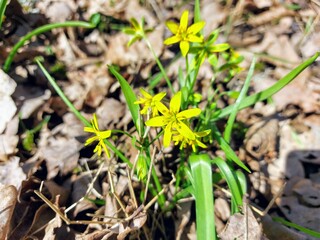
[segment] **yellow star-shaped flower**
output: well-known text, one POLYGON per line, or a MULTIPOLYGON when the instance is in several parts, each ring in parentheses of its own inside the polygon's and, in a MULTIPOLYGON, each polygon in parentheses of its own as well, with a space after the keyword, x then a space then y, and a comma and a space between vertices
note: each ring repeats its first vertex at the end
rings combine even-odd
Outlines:
POLYGON ((200 37, 196 35, 204 27, 205 23, 206 22, 202 21, 195 23, 188 27, 188 16, 189 12, 188 11, 184 11, 180 19, 180 25, 174 22, 170 21, 167 22, 166 25, 169 29, 174 35, 166 39, 164 42, 165 45, 170 45, 175 43, 180 42, 180 49, 183 56, 186 56, 189 50, 190 46, 190 42, 200 42, 204 41, 202 36, 200 37))
POLYGON ((197 108, 185 110, 180 112, 181 100, 181 91, 178 91, 172 98, 170 102, 170 111, 166 106, 162 105, 158 110, 164 115, 162 116, 153 117, 145 123, 147 126, 158 127, 164 127, 164 145, 165 147, 169 146, 173 135, 173 131, 177 131, 186 138, 193 140, 196 138, 195 135, 190 128, 186 125, 185 120, 191 118, 200 114, 202 109, 197 108))
POLYGON ((86 140, 85 145, 86 146, 94 142, 95 141, 99 141, 97 145, 94 150, 94 154, 95 153, 97 152, 98 156, 101 156, 102 150, 102 148, 110 159, 110 154, 107 148, 105 142, 104 144, 104 139, 106 139, 110 137, 111 135, 111 130, 104 131, 100 131, 98 125, 96 114, 95 115, 94 113, 93 118, 91 121, 92 127, 84 127, 84 131, 87 132, 93 133, 96 135, 86 140))
POLYGON ((142 114, 147 114, 149 109, 152 113, 152 117, 158 116, 159 114, 159 108, 161 108, 165 107, 161 101, 166 94, 165 92, 161 92, 153 96, 141 88, 140 91, 143 96, 143 98, 141 98, 133 103, 138 104, 143 104, 144 106, 142 110, 139 112, 142 114))

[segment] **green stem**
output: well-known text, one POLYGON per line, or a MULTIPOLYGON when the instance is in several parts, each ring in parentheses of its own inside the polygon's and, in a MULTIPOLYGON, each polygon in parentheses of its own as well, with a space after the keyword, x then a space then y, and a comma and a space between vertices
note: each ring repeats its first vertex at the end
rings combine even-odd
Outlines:
MULTIPOLYGON (((92 127, 91 123, 78 111, 66 96, 56 82, 54 78, 50 76, 50 75, 41 63, 39 59, 36 59, 36 61, 42 71, 54 89, 64 102, 70 109, 75 115, 84 125, 88 127, 92 127)), ((132 163, 114 146, 106 139, 104 139, 104 141, 109 148, 123 161, 129 165, 131 167, 132 167, 132 163)))
POLYGON ((161 62, 157 56, 150 42, 146 36, 144 34, 143 38, 145 41, 149 49, 152 53, 155 60, 162 74, 166 81, 169 88, 174 95, 175 92, 169 79, 161 62))
POLYGON ((79 21, 66 21, 68 22, 58 23, 54 23, 45 25, 35 29, 21 38, 19 42, 15 44, 10 53, 6 59, 3 68, 4 72, 8 72, 12 63, 14 57, 18 50, 29 40, 33 37, 56 28, 67 27, 75 27, 92 28, 97 27, 95 23, 79 21))

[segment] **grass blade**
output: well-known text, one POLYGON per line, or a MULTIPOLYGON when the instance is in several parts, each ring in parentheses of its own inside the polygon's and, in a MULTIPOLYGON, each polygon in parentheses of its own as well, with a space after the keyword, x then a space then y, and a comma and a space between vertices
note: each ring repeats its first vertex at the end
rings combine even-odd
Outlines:
POLYGON ((221 158, 218 157, 213 160, 213 163, 217 165, 220 170, 223 177, 226 181, 231 192, 231 197, 232 201, 234 204, 236 212, 239 212, 239 206, 242 206, 242 197, 243 195, 241 187, 237 177, 233 174, 233 169, 221 158))
MULTIPOLYGON (((306 68, 312 64, 318 57, 320 53, 319 52, 298 66, 272 86, 266 89, 243 99, 239 107, 239 110, 243 109, 252 105, 256 103, 257 102, 262 101, 270 97, 279 91, 283 88, 288 84, 296 77, 306 68)), ((227 107, 218 112, 211 120, 213 122, 224 117, 228 115, 232 112, 234 105, 231 105, 227 107)))
POLYGON ((199 155, 190 155, 189 160, 193 183, 195 202, 196 200, 196 219, 197 235, 197 239, 207 240, 211 240, 216 239, 215 227, 214 218, 214 204, 212 182, 212 172, 210 160, 209 156, 205 154, 199 155))
POLYGON ((223 151, 225 152, 227 159, 231 160, 237 164, 239 166, 245 170, 250 173, 250 171, 244 164, 237 156, 236 154, 229 145, 224 139, 221 134, 217 128, 214 124, 210 124, 212 132, 213 137, 217 142, 223 151))
POLYGON ((0 3, 0 31, 1 29, 3 20, 5 11, 6 9, 7 4, 7 0, 1 0, 0 3))
POLYGON ((282 218, 278 217, 273 217, 272 219, 275 221, 280 223, 284 225, 289 227, 294 228, 304 233, 317 238, 320 238, 320 232, 315 231, 304 227, 294 223, 287 221, 282 218))
POLYGON ((95 28, 100 17, 101 16, 97 15, 92 17, 93 22, 75 21, 69 21, 58 23, 47 24, 43 26, 37 28, 32 31, 21 38, 14 46, 10 52, 4 63, 3 70, 6 72, 8 72, 11 66, 13 59, 15 55, 22 46, 29 40, 33 37, 56 28, 69 27, 74 27, 91 28, 95 28))
POLYGON ((237 113, 238 113, 240 105, 242 101, 245 97, 249 88, 251 79, 253 75, 255 66, 256 58, 254 57, 251 64, 247 77, 239 95, 234 105, 230 115, 227 123, 226 126, 224 134, 224 138, 228 144, 230 141, 233 125, 235 121, 237 113))
POLYGON ((138 104, 134 104, 134 103, 137 99, 136 100, 136 96, 131 87, 126 80, 122 76, 115 68, 114 66, 109 66, 109 71, 116 77, 120 84, 122 91, 124 95, 135 126, 140 136, 142 135, 143 131, 143 124, 141 124, 140 119, 140 115, 139 113, 140 109, 138 104))

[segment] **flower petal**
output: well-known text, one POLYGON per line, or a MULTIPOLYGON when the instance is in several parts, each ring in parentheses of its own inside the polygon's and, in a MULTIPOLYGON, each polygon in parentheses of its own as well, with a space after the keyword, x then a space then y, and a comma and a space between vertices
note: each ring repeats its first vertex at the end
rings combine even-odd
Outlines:
POLYGON ((166 92, 161 92, 157 94, 152 98, 156 101, 161 101, 164 97, 166 94, 166 92))
POLYGON ((170 144, 172 136, 172 124, 170 123, 165 127, 164 134, 164 138, 163 143, 164 141, 164 147, 168 147, 170 144))
POLYGON ((192 131, 187 125, 180 121, 174 126, 179 133, 185 137, 189 139, 193 140, 195 139, 195 135, 192 131))
POLYGON ((108 148, 107 149, 106 145, 102 139, 100 142, 100 144, 103 148, 105 152, 108 157, 109 158, 110 158, 110 154, 108 148))
POLYGON ((89 145, 95 141, 99 140, 100 139, 96 136, 94 136, 92 137, 87 139, 84 145, 86 146, 89 145))
POLYGON ((178 91, 172 98, 170 102, 170 112, 174 113, 178 113, 180 109, 181 103, 181 91, 178 91))
POLYGON ((148 126, 156 127, 160 127, 165 125, 165 117, 163 116, 159 116, 152 118, 144 123, 148 126))
POLYGON ((152 95, 151 95, 146 91, 142 88, 140 88, 140 91, 143 96, 148 99, 151 99, 152 97, 152 95))
POLYGON ((197 116, 201 113, 201 109, 197 108, 193 108, 195 109, 191 109, 185 110, 177 114, 177 118, 180 120, 192 118, 192 117, 197 116))
POLYGON ((187 33, 191 34, 195 34, 201 31, 205 24, 205 22, 204 21, 200 21, 200 22, 195 23, 190 26, 187 30, 187 33))
POLYGON ((93 117, 93 127, 97 130, 99 130, 99 128, 96 114, 94 112, 93 117))
POLYGON ((101 146, 99 143, 95 148, 93 152, 95 152, 93 153, 97 152, 98 156, 101 156, 102 151, 101 146))
POLYGON ((195 136, 202 137, 207 136, 211 131, 209 128, 208 130, 200 131, 202 132, 198 132, 194 133, 197 135, 195 136))
POLYGON ((179 36, 174 35, 174 36, 167 38, 164 42, 165 45, 170 45, 178 42, 181 41, 181 37, 179 36))
POLYGON ((100 139, 105 139, 110 137, 111 135, 111 130, 106 130, 108 131, 103 131, 99 132, 99 135, 100 139))
POLYGON ((176 23, 171 21, 167 21, 169 22, 166 22, 166 25, 170 31, 174 34, 176 34, 179 28, 179 25, 176 23))
POLYGON ((186 39, 187 41, 192 42, 203 42, 203 37, 201 37, 194 35, 188 35, 186 39))
POLYGON ((202 148, 207 148, 207 146, 198 140, 196 140, 197 145, 202 148))
POLYGON ((93 133, 96 131, 91 127, 84 127, 84 131, 86 132, 90 132, 93 133))
POLYGON ((187 41, 180 41, 180 48, 181 52, 184 57, 186 56, 189 50, 189 42, 187 41))
POLYGON ((169 109, 162 103, 160 102, 156 102, 155 105, 158 110, 164 115, 167 115, 169 113, 169 109))
POLYGON ((187 31, 188 21, 188 12, 187 10, 183 12, 181 17, 180 20, 180 30, 181 32, 185 32, 187 31))

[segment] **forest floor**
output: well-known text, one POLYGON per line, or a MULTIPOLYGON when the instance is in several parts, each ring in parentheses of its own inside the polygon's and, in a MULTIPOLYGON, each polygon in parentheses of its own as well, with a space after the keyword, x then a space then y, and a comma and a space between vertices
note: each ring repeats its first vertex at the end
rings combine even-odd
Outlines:
MULTIPOLYGON (((0 34, 0 64, 3 65, 13 46, 27 33, 45 24, 75 20, 89 21, 91 14, 101 13, 101 21, 96 29, 74 28, 58 28, 33 38, 18 51, 8 72, 0 71, 0 197, 4 199, 0 205, 0 217, 7 207, 11 209, 0 224, 3 230, 0 238, 17 239, 159 239, 196 239, 196 223, 194 199, 190 195, 177 201, 174 197, 178 187, 172 180, 172 175, 177 174, 179 152, 173 145, 157 153, 154 165, 168 205, 174 201, 174 206, 168 211, 162 211, 156 201, 144 212, 142 207, 152 200, 152 194, 145 200, 140 198, 145 186, 135 177, 128 179, 127 166, 111 150, 111 158, 93 155, 94 146, 83 146, 90 135, 84 132, 83 125, 60 98, 34 60, 38 56, 44 56, 43 65, 55 79, 65 94, 88 121, 96 112, 101 130, 113 129, 134 133, 132 119, 118 81, 108 70, 108 65, 115 65, 139 97, 139 88, 150 89, 151 80, 159 70, 152 54, 143 41, 137 41, 128 48, 127 44, 131 37, 119 30, 122 26, 129 26, 131 17, 139 20, 144 17, 147 27, 154 29, 147 35, 157 55, 163 64, 174 88, 178 89, 179 69, 186 68, 181 60, 172 61, 179 52, 179 45, 165 46, 162 42, 171 35, 165 24, 167 20, 178 21, 183 11, 189 9, 189 22, 193 17, 193 1, 149 1, 127 0, 116 1, 80 0, 71 1, 63 0, 19 1, 11 0, 5 12, 5 18, 0 34), (117 219, 102 218, 105 223, 93 222, 92 214, 117 217, 117 219), (86 220, 83 224, 65 224, 69 221, 86 220), (134 193, 140 207, 134 206, 131 189, 134 193), (120 212, 119 201, 123 204, 126 214, 120 212), (66 211, 67 220, 61 218, 62 211, 66 211), (32 130, 40 124, 38 131, 32 130)), ((320 65, 317 61, 301 73, 287 86, 271 98, 239 112, 230 145, 244 164, 252 171, 246 174, 248 185, 243 214, 232 215, 227 184, 222 180, 214 187, 215 205, 215 222, 218 235, 222 239, 245 239, 243 232, 245 228, 250 239, 318 239, 272 220, 272 217, 278 217, 315 231, 320 231, 320 65)), ((218 43, 226 42, 245 59, 240 64, 242 70, 228 81, 217 79, 214 87, 223 91, 239 91, 246 77, 254 55, 258 58, 248 95, 253 94, 269 87, 319 50, 320 44, 320 2, 295 0, 279 1, 266 0, 234 1, 216 1, 202 0, 201 5, 201 19, 205 21, 204 35, 208 36, 213 30, 220 28, 218 43)), ((110 140, 133 164, 139 153, 131 139, 117 132, 110 140)), ((208 88, 215 73, 209 63, 205 62, 199 72, 194 91, 201 94, 205 103, 208 88)), ((225 156, 215 143, 205 150, 212 156, 225 156)), ((152 92, 166 91, 168 97, 172 96, 163 78, 152 92)), ((216 104, 223 107, 235 101, 223 99, 216 104)), ((218 124, 222 126, 228 121, 225 119, 218 124)))

